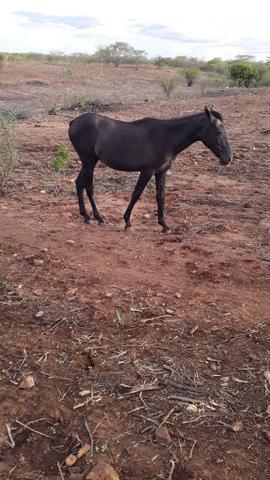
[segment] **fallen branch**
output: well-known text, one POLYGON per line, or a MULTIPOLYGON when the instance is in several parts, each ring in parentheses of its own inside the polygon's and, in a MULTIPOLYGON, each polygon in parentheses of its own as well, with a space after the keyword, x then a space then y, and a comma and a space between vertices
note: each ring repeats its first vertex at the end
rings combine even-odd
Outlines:
POLYGON ((52 438, 52 436, 50 436, 34 429, 28 426, 30 425, 26 424, 23 423, 18 420, 16 420, 16 423, 25 428, 29 430, 34 433, 38 434, 47 438, 52 438))

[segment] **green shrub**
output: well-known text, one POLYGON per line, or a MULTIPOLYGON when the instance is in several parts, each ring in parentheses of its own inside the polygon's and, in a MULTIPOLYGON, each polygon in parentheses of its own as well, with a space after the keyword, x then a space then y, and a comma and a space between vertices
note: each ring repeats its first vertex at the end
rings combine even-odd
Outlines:
POLYGON ((10 178, 15 165, 17 161, 17 155, 16 151, 13 146, 14 136, 14 129, 11 123, 5 118, 0 116, 0 190, 2 194, 4 192, 10 178))
POLYGON ((52 164, 52 168, 57 171, 59 171, 67 168, 69 160, 70 152, 69 148, 67 146, 63 145, 61 146, 60 146, 56 153, 55 159, 53 160, 52 164))
POLYGON ((48 114, 51 115, 56 115, 57 111, 56 113, 56 106, 53 106, 48 109, 48 114))
POLYGON ((160 81, 160 85, 163 90, 164 94, 169 98, 173 90, 175 89, 179 82, 179 78, 177 77, 173 77, 175 78, 165 79, 160 81))
POLYGON ((258 79, 258 72, 255 65, 244 62, 235 62, 229 67, 228 72, 229 77, 232 81, 234 86, 241 86, 248 87, 257 83, 258 79))
POLYGON ((184 70, 184 74, 189 86, 193 86, 192 85, 195 79, 199 76, 200 72, 200 71, 197 67, 193 66, 195 67, 191 67, 184 70))

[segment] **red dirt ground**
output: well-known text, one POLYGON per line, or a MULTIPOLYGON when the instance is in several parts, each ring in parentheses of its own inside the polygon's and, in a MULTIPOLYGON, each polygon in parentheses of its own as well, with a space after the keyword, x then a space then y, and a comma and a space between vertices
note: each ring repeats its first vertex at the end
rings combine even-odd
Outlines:
POLYGON ((270 271, 269 154, 270 150, 269 91, 237 92, 225 96, 185 98, 185 90, 164 101, 152 80, 156 73, 149 69, 139 73, 131 69, 100 70, 87 66, 88 73, 119 86, 126 77, 126 95, 119 110, 107 115, 128 120, 147 116, 172 117, 199 110, 213 103, 224 116, 226 128, 234 153, 233 165, 221 170, 212 154, 201 144, 194 145, 177 158, 169 175, 166 193, 167 217, 172 232, 164 236, 157 225, 154 184, 150 184, 134 210, 132 230, 124 231, 122 217, 137 175, 115 172, 98 165, 95 175, 96 202, 107 221, 106 226, 85 225, 78 214, 74 183, 80 163, 72 151, 70 166, 59 182, 52 172, 51 163, 60 144, 68 144, 67 131, 68 120, 77 114, 45 115, 50 103, 50 92, 26 91, 26 79, 40 79, 60 97, 62 87, 55 66, 35 66, 9 65, 1 75, 2 92, 0 101, 14 105, 32 106, 34 117, 16 124, 16 145, 20 159, 9 193, 0 199, 0 353, 0 479, 60 479, 59 461, 64 478, 83 479, 92 466, 103 459, 115 468, 121 480, 149 479, 253 480, 270 478, 269 452, 270 424, 270 357, 269 353, 270 271), (66 468, 63 460, 86 442, 92 444, 92 450, 72 467, 66 468), (156 428, 164 422, 171 437, 163 442, 155 436, 156 428), (35 386, 29 390, 18 387, 26 375, 34 376, 35 386), (6 425, 10 426, 15 448, 9 445, 6 425), (134 103, 135 87, 139 100, 134 103))

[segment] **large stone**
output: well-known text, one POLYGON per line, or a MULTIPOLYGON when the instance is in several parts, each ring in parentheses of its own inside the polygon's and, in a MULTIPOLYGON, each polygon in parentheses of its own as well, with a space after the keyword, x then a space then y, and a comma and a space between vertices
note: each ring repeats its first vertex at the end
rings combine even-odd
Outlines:
POLYGON ((100 463, 89 472, 86 477, 86 480, 119 480, 119 478, 112 466, 106 463, 100 463))

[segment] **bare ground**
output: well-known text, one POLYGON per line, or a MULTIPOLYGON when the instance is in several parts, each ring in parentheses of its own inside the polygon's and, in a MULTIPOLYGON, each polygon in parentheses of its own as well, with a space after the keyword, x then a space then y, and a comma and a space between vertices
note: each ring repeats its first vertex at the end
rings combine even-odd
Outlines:
POLYGON ((167 216, 172 231, 164 236, 157 225, 154 187, 151 183, 133 212, 133 229, 124 232, 122 219, 136 176, 117 172, 97 166, 95 180, 96 200, 107 221, 105 227, 84 224, 78 214, 74 185, 80 163, 73 152, 68 171, 58 179, 52 173, 51 162, 59 145, 68 144, 67 127, 70 114, 60 113, 54 117, 46 115, 46 109, 52 104, 51 95, 61 99, 62 79, 58 66, 10 65, 1 75, 1 104, 32 108, 34 117, 17 124, 16 144, 20 159, 10 191, 0 201, 0 353, 1 374, 0 393, 0 479, 60 479, 59 461, 64 478, 83 478, 90 468, 102 459, 113 465, 122 480, 149 479, 253 480, 270 478, 269 453, 270 356, 269 351, 270 274, 269 153, 270 149, 269 96, 268 90, 203 98, 181 90, 168 101, 160 99, 160 93, 153 80, 157 74, 149 69, 139 73, 131 69, 102 69, 87 66, 75 79, 80 90, 80 79, 95 78, 122 94, 120 109, 107 115, 128 120, 145 116, 171 117, 202 109, 206 103, 214 103, 223 114, 228 135, 234 151, 234 163, 221 171, 212 154, 201 145, 193 146, 177 158, 169 175, 166 194, 167 216), (70 468, 65 468, 64 459, 85 443, 91 443, 91 451, 70 468), (20 389, 20 381, 29 375, 33 376, 36 385, 30 389, 20 389), (38 79, 48 83, 28 91, 28 80, 38 79), (160 425, 166 426, 167 437, 162 441, 155 432, 160 425))

